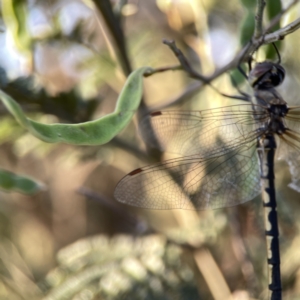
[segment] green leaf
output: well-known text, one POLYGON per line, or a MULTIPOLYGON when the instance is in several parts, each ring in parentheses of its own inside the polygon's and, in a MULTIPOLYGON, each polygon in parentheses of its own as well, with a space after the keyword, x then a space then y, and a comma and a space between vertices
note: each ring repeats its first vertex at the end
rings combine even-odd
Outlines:
POLYGON ((28 194, 33 194, 41 190, 45 189, 44 185, 32 179, 12 173, 12 172, 0 169, 0 189, 9 192, 13 191, 28 194))
POLYGON ((230 77, 232 85, 239 87, 241 84, 245 82, 245 78, 242 74, 238 69, 234 69, 230 74, 230 77))
POLYGON ((255 8, 257 3, 255 2, 257 1, 251 0, 240 0, 241 4, 247 9, 251 11, 254 11, 255 8))
MULTIPOLYGON (((271 1, 267 1, 266 6, 266 10, 268 17, 269 21, 270 20, 280 13, 282 9, 281 1, 279 0, 273 0, 271 1)), ((277 59, 277 54, 275 49, 272 44, 268 44, 266 48, 266 58, 272 60, 277 59)), ((280 23, 277 23, 272 29, 272 31, 278 30, 280 27, 280 23)), ((278 49, 279 50, 280 50, 282 43, 278 43, 277 41, 276 45, 278 49)))
POLYGON ((2 16, 8 31, 10 32, 12 36, 16 46, 20 51, 28 55, 30 54, 31 50, 31 41, 32 43, 31 37, 29 33, 27 21, 28 9, 26 0, 6 0, 2 2, 2 16))
MULTIPOLYGON (((274 0, 270 1, 267 1, 266 4, 266 10, 269 20, 270 20, 276 16, 281 12, 282 8, 281 0, 274 0)), ((272 29, 275 30, 276 30, 280 28, 280 24, 279 23, 272 29)))
POLYGON ((240 37, 240 41, 241 45, 244 45, 251 40, 252 37, 254 32, 255 22, 255 16, 254 12, 250 11, 248 11, 248 13, 244 19, 241 26, 240 37))
POLYGON ((58 143, 58 142, 76 145, 98 145, 107 143, 121 131, 130 121, 138 107, 142 96, 143 88, 143 74, 151 68, 146 67, 142 67, 131 73, 126 82, 119 96, 114 112, 96 120, 83 123, 73 124, 43 124, 32 120, 26 117, 18 103, 0 89, 0 98, 5 106, 18 122, 22 126, 28 130, 32 134, 36 137, 46 142, 53 143, 58 143))

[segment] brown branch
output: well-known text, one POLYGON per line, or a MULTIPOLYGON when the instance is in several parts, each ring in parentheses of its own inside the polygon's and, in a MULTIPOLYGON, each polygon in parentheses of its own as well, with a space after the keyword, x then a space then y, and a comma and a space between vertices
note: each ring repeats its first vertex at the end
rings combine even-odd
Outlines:
MULTIPOLYGON (((235 57, 227 64, 223 67, 216 70, 211 76, 206 76, 200 75, 206 79, 203 81, 190 84, 184 91, 177 96, 168 100, 164 104, 155 107, 151 107, 151 110, 156 109, 162 109, 168 106, 178 104, 197 93, 205 84, 214 80, 228 71, 238 67, 242 62, 246 62, 249 58, 261 45, 273 43, 273 42, 284 39, 285 36, 292 33, 300 28, 300 17, 293 22, 278 30, 272 33, 266 33, 266 31, 257 39, 253 38, 243 49, 239 51, 235 57)), ((286 11, 284 9, 284 14, 286 11)), ((270 27, 269 25, 267 31, 270 27)))
POLYGON ((191 78, 197 79, 204 82, 207 82, 207 78, 199 73, 191 67, 190 63, 188 61, 180 49, 176 47, 175 41, 171 40, 171 41, 165 39, 164 38, 163 43, 167 45, 175 55, 180 63, 181 66, 183 70, 184 70, 188 73, 191 78))
POLYGON ((266 3, 265 0, 257 0, 257 8, 255 18, 255 27, 254 38, 257 39, 262 35, 263 29, 263 14, 266 3))
POLYGON ((294 32, 300 28, 300 18, 296 19, 296 20, 282 28, 272 33, 266 34, 264 38, 263 39, 263 44, 267 44, 272 43, 276 41, 283 40, 285 36, 294 32))
MULTIPOLYGON (((228 71, 237 67, 241 64, 241 62, 247 61, 249 56, 256 50, 255 45, 251 42, 249 42, 235 57, 233 60, 223 67, 215 71, 215 73, 210 76, 205 77, 205 76, 199 74, 198 82, 195 82, 191 84, 178 96, 167 101, 161 105, 157 106, 153 106, 149 108, 150 111, 163 109, 171 105, 179 104, 188 98, 193 96, 195 94, 206 84, 208 84, 215 79, 228 71)), ((191 73, 187 72, 189 75, 191 73)))
POLYGON ((183 70, 182 66, 180 65, 176 65, 174 66, 170 66, 162 67, 154 69, 152 68, 148 70, 144 73, 144 77, 148 77, 153 75, 157 73, 160 73, 168 71, 172 71, 183 70))
POLYGON ((110 0, 93 0, 97 8, 101 13, 112 36, 115 44, 118 51, 118 55, 124 74, 129 75, 131 71, 131 67, 126 46, 126 41, 124 35, 119 18, 115 15, 110 0))
POLYGON ((272 28, 278 23, 279 23, 283 15, 296 4, 299 3, 299 0, 293 0, 290 4, 277 15, 271 20, 265 30, 265 32, 267 32, 269 33, 272 28))

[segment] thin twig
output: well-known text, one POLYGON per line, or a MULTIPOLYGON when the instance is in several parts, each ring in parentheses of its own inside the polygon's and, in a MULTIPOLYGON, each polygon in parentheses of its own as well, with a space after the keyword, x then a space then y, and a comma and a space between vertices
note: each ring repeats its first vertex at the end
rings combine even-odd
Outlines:
POLYGON ((257 39, 260 37, 261 37, 263 30, 263 14, 266 3, 265 0, 257 0, 257 9, 255 17, 255 27, 254 38, 257 39))
MULTIPOLYGON (((255 50, 254 46, 250 41, 235 57, 233 60, 223 67, 215 71, 211 76, 205 77, 201 74, 198 78, 202 81, 199 82, 195 82, 187 86, 187 88, 178 96, 167 101, 161 105, 157 106, 153 106, 147 109, 150 111, 163 109, 171 105, 179 104, 188 98, 193 96, 195 94, 206 84, 208 84, 215 79, 230 70, 235 68, 242 62, 247 60, 251 52, 251 55, 255 50), (201 78, 205 78, 203 81, 201 78)), ((242 99, 238 98, 241 100, 246 100, 242 99)))
POLYGON ((172 70, 172 71, 177 70, 182 70, 186 72, 190 77, 201 81, 207 83, 207 78, 199 73, 195 70, 193 69, 181 50, 177 47, 175 42, 176 41, 172 40, 163 39, 163 43, 167 45, 171 50, 178 60, 180 64, 181 65, 169 66, 163 67, 155 69, 152 69, 143 76, 147 77, 157 73, 172 70))
POLYGON ((292 8, 295 4, 299 3, 299 0, 294 0, 284 9, 271 20, 265 30, 265 32, 269 33, 272 28, 278 23, 279 23, 283 15, 292 8))
POLYGON ((120 21, 114 13, 111 2, 108 0, 93 0, 96 6, 101 13, 104 19, 107 26, 108 27, 113 38, 117 49, 117 54, 119 58, 124 74, 129 75, 131 71, 131 66, 130 64, 126 47, 126 42, 123 31, 121 27, 120 21))
POLYGON ((296 19, 296 20, 282 28, 272 33, 267 34, 264 38, 263 43, 264 44, 272 43, 276 41, 283 40, 285 36, 289 34, 294 32, 300 28, 300 18, 296 19))
MULTIPOLYGON (((232 96, 222 93, 217 89, 213 86, 211 84, 211 80, 204 76, 200 74, 195 70, 193 69, 187 59, 179 48, 176 47, 175 41, 171 41, 165 40, 162 42, 167 45, 168 45, 179 61, 181 65, 181 69, 183 70, 192 78, 199 80, 205 84, 206 84, 210 85, 210 87, 222 96, 237 99, 247 101, 249 101, 249 97, 241 96, 232 96)), ((166 67, 165 70, 167 69, 166 67)))
POLYGON ((154 75, 152 74, 160 73, 168 71, 184 70, 183 69, 181 65, 176 65, 174 66, 170 66, 164 67, 153 69, 152 68, 147 71, 144 73, 144 77, 148 77, 154 75))
POLYGON ((261 45, 273 43, 273 42, 284 39, 285 36, 295 31, 300 28, 300 17, 294 21, 286 26, 272 33, 268 33, 264 32, 260 38, 251 40, 242 50, 240 50, 237 54, 230 62, 223 67, 217 70, 211 75, 206 77, 202 75, 200 76, 205 78, 204 82, 198 82, 190 84, 184 91, 177 96, 168 100, 163 104, 159 106, 153 107, 152 106, 150 110, 162 109, 168 106, 178 104, 184 101, 185 99, 190 97, 197 93, 205 84, 210 82, 214 80, 225 73, 233 69, 238 67, 242 62, 246 62, 251 56, 261 45))
POLYGON ((167 45, 175 55, 180 63, 180 66, 181 64, 183 70, 184 70, 188 73, 191 78, 197 79, 203 82, 207 82, 207 78, 199 73, 191 67, 190 63, 188 61, 180 49, 176 47, 175 41, 171 40, 167 40, 165 39, 164 38, 163 43, 167 45))

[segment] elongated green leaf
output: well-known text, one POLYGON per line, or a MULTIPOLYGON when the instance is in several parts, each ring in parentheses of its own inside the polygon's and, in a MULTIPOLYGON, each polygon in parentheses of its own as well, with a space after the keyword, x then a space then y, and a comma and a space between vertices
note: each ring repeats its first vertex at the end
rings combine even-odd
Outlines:
POLYGON ((254 11, 255 7, 257 3, 256 1, 250 0, 240 0, 241 3, 246 9, 254 11))
MULTIPOLYGON (((266 10, 269 20, 270 20, 276 16, 280 13, 282 9, 282 5, 281 0, 273 0, 271 1, 267 1, 266 4, 266 10)), ((273 28, 273 30, 278 30, 280 28, 280 24, 278 22, 273 28)))
POLYGON ((243 45, 250 41, 253 35, 255 26, 255 13, 250 10, 249 10, 246 16, 245 16, 241 26, 240 33, 240 44, 243 45))
POLYGON ((6 107, 19 123, 19 124, 25 128, 32 134, 43 141, 51 143, 59 143, 57 142, 79 145, 100 145, 108 142, 122 130, 129 123, 140 103, 143 90, 143 74, 150 68, 146 67, 142 67, 131 73, 126 82, 119 96, 114 112, 94 121, 76 124, 43 124, 32 120, 26 117, 18 103, 2 91, 0 91, 0 98, 6 107))
POLYGON ((0 169, 0 189, 1 189, 8 192, 14 191, 23 193, 28 194, 33 194, 41 190, 45 189, 44 185, 32 179, 12 173, 12 172, 0 169))

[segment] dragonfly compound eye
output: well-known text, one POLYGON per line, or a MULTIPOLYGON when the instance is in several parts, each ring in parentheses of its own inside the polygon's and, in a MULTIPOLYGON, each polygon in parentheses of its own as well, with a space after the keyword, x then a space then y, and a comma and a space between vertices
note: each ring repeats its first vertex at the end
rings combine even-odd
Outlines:
POLYGON ((272 88, 277 86, 283 82, 285 76, 285 72, 284 68, 280 65, 272 62, 264 62, 256 64, 252 71, 250 72, 248 80, 252 87, 256 89, 267 89, 272 88))

